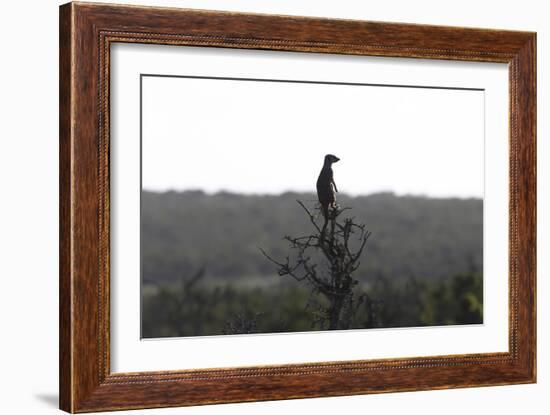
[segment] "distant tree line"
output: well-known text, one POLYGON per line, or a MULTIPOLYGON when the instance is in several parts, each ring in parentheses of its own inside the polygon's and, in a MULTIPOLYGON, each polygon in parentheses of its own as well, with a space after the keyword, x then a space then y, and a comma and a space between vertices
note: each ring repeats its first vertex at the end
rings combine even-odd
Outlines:
MULTIPOLYGON (((199 268, 206 267, 208 275, 226 280, 254 276, 265 276, 274 274, 273 267, 258 250, 260 246, 275 257, 282 257, 288 249, 283 235, 308 233, 308 222, 304 221, 295 199, 303 200, 306 205, 314 206, 316 198, 314 194, 288 192, 280 195, 247 195, 227 193, 206 194, 201 191, 171 192, 157 193, 144 191, 142 195, 142 270, 144 283, 159 284, 177 281, 181 276, 189 277, 199 268)), ((373 235, 366 253, 368 259, 362 262, 356 274, 360 280, 387 277, 397 281, 418 277, 437 280, 449 278, 462 273, 481 273, 483 253, 483 204, 481 199, 437 199, 421 197, 395 196, 389 192, 366 196, 354 197, 339 194, 339 203, 352 209, 354 217, 361 218, 373 235)))

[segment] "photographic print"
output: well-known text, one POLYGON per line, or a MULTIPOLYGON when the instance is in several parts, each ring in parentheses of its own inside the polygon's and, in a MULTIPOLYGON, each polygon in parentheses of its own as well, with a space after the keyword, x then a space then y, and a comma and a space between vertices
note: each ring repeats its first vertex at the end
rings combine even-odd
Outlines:
POLYGON ((141 212, 142 338, 152 338, 477 324, 483 323, 484 91, 480 89, 269 79, 232 78, 153 74, 141 74, 142 181, 141 212))
POLYGON ((536 380, 536 34, 527 32, 129 6, 75 3, 60 7, 60 360, 60 407, 71 412, 162 407, 526 383, 536 380))

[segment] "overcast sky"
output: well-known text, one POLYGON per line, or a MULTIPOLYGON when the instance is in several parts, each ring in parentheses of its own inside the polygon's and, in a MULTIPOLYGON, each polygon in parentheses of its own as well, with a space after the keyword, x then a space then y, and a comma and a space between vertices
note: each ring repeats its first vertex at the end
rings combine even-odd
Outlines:
POLYGON ((334 177, 340 192, 356 195, 382 191, 439 197, 483 197, 484 95, 483 91, 337 85, 177 78, 143 77, 142 185, 147 190, 178 190, 201 189, 207 192, 227 191, 247 193, 280 193, 286 191, 315 191, 315 184, 325 154, 332 153, 342 159, 334 166, 334 177))

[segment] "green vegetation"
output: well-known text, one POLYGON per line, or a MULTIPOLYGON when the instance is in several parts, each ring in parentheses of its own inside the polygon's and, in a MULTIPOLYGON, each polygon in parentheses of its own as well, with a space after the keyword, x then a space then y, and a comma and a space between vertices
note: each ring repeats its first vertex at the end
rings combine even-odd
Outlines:
MULTIPOLYGON (((312 296, 310 288, 288 278, 276 276, 277 269, 260 251, 260 247, 275 258, 284 258, 290 249, 284 235, 307 235, 311 228, 295 200, 300 199, 313 209, 316 197, 312 194, 285 193, 277 196, 222 193, 211 195, 198 191, 157 193, 142 192, 142 337, 160 337, 320 330, 317 316, 321 300, 312 296)), ((349 328, 392 327, 479 323, 483 322, 482 281, 483 202, 479 199, 433 199, 421 197, 400 197, 387 193, 353 198, 339 194, 339 203, 352 209, 349 213, 373 232, 355 276, 359 282, 356 295, 369 299, 362 304, 349 328)))
MULTIPOLYGON (((255 287, 250 289, 236 288, 231 285, 215 286, 201 281, 191 288, 181 282, 144 294, 142 337, 162 337, 212 335, 242 333, 288 332, 320 330, 314 322, 316 309, 311 306, 310 294, 307 288, 292 281, 264 287, 255 287)), ((482 279, 480 275, 471 273, 458 275, 446 281, 421 280, 411 279, 393 285, 389 279, 378 277, 371 286, 362 286, 359 290, 360 294, 366 293, 371 301, 365 304, 358 312, 350 328, 410 327, 458 324, 483 323, 482 290, 482 279)))

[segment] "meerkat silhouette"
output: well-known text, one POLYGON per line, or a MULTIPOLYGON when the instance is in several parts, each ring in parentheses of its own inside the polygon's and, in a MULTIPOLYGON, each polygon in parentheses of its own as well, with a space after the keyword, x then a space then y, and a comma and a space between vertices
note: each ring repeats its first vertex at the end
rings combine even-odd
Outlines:
POLYGON ((331 154, 327 154, 324 159, 324 163, 316 184, 318 199, 321 206, 321 211, 325 219, 325 224, 329 218, 329 208, 335 209, 336 205, 336 193, 338 192, 337 187, 334 181, 332 166, 332 164, 337 162, 341 159, 331 154))

